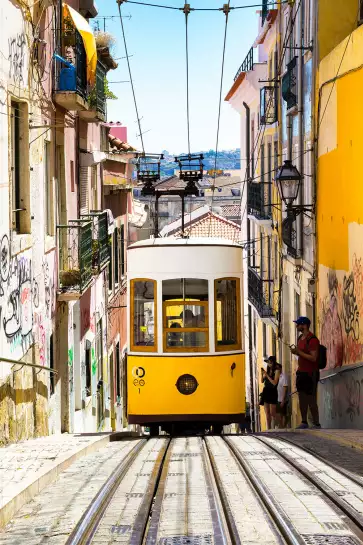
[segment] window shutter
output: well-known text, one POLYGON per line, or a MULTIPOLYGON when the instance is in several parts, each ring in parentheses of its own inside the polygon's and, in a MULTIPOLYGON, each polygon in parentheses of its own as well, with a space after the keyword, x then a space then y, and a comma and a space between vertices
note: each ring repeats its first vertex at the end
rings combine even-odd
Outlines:
POLYGON ((80 211, 81 215, 89 213, 89 202, 88 179, 88 167, 80 167, 80 211))

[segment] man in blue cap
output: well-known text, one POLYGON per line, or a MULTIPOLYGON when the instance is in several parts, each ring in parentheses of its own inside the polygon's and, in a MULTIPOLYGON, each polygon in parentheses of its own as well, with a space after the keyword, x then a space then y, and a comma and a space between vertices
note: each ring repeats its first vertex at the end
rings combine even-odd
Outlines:
POLYGON ((297 343, 297 347, 293 346, 290 347, 291 353, 298 356, 298 367, 296 375, 296 388, 298 392, 302 422, 297 429, 308 429, 307 414, 309 407, 313 421, 313 428, 317 429, 321 428, 319 420, 319 412, 317 404, 317 387, 319 379, 319 366, 318 362, 319 352, 319 341, 310 330, 310 320, 306 317, 300 317, 294 321, 297 330, 300 335, 297 343))

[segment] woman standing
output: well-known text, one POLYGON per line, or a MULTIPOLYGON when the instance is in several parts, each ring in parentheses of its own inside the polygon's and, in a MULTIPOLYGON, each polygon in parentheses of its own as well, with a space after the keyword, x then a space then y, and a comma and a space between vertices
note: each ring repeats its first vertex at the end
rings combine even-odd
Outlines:
POLYGON ((278 399, 277 385, 278 385, 282 367, 277 362, 275 356, 270 356, 268 359, 264 360, 267 364, 267 372, 262 368, 262 382, 264 383, 264 387, 262 396, 263 398, 267 424, 267 429, 275 428, 276 410, 278 399))

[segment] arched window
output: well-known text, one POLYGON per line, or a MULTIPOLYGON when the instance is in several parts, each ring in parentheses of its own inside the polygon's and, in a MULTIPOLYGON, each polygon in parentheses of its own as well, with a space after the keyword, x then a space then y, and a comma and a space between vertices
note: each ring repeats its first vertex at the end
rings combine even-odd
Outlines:
POLYGON ((241 339, 241 312, 240 289, 240 280, 236 278, 215 279, 215 339, 216 351, 222 351, 241 350, 242 346, 241 339))
POLYGON ((156 305, 156 281, 148 279, 135 279, 131 281, 131 319, 130 323, 131 337, 131 350, 143 352, 148 351, 157 351, 157 328, 156 305))
POLYGON ((164 352, 205 352, 209 350, 208 304, 208 281, 203 279, 183 279, 178 279, 164 280, 162 283, 164 329, 163 327, 164 348, 164 352))

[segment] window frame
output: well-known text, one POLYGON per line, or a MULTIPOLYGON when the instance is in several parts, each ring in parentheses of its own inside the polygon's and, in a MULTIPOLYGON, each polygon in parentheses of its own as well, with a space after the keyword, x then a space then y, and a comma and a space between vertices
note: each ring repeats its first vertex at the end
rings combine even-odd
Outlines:
POLYGON ((134 278, 130 280, 130 344, 132 352, 158 352, 158 330, 157 307, 158 309, 157 300, 157 280, 150 278, 134 278), (154 346, 136 346, 134 340, 134 330, 133 326, 134 322, 134 284, 137 282, 152 282, 154 286, 154 346))
POLYGON ((190 301, 184 300, 179 301, 177 300, 169 300, 167 301, 163 301, 163 351, 166 353, 174 352, 178 353, 193 352, 209 352, 209 301, 200 301, 194 300, 190 301), (175 328, 166 328, 166 308, 169 306, 190 306, 194 304, 197 306, 201 306, 205 307, 205 315, 207 318, 208 327, 178 328, 177 333, 193 333, 206 332, 206 344, 202 347, 168 347, 166 341, 167 337, 167 333, 176 333, 175 328))
POLYGON ((215 339, 215 352, 242 351, 241 316, 241 279, 238 277, 221 277, 214 280, 214 317, 215 339), (217 283, 224 280, 235 280, 236 282, 237 311, 237 343, 233 345, 225 345, 218 344, 217 337, 217 283))

